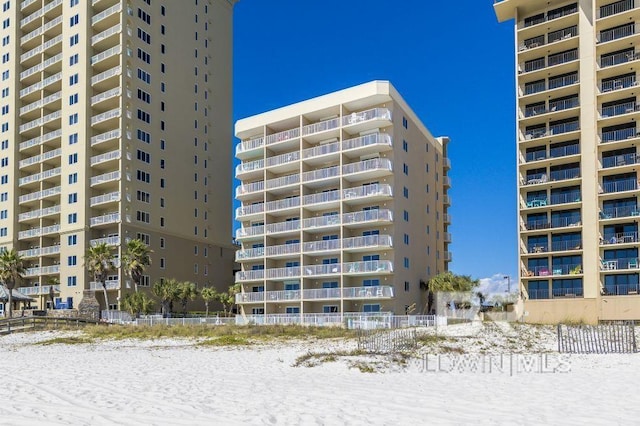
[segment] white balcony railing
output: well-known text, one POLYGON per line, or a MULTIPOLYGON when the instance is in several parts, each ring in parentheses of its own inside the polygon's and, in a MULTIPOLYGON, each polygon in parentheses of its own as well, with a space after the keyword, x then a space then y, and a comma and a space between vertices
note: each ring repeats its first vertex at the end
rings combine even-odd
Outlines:
POLYGON ((254 292, 247 292, 236 294, 236 303, 240 304, 244 303, 271 302, 301 300, 339 300, 340 298, 349 299, 363 299, 394 298, 393 287, 389 286, 371 286, 369 287, 322 288, 318 289, 289 290, 254 292))
POLYGON ((111 236, 95 239, 90 240, 90 244, 93 248, 94 247, 100 244, 105 244, 108 246, 119 246, 121 241, 119 235, 114 235, 116 236, 111 236))
POLYGON ((392 237, 389 235, 369 235, 367 236, 361 236, 343 239, 343 249, 347 250, 350 249, 354 249, 376 247, 392 247, 392 237))
POLYGON ((243 141, 236 146, 236 155, 262 147, 264 144, 264 138, 258 138, 243 141))
POLYGON ((19 179, 19 185, 21 186, 26 184, 43 180, 53 177, 59 176, 61 173, 61 168, 57 168, 51 169, 44 172, 39 173, 24 177, 19 179))
POLYGON ((265 203, 265 212, 271 212, 279 210, 294 208, 300 206, 300 196, 288 198, 272 201, 265 203))
POLYGON ((316 157, 326 155, 340 151, 340 142, 334 142, 320 145, 315 147, 306 149, 302 151, 302 156, 304 159, 316 157))
POLYGON ((90 220, 90 226, 94 226, 113 223, 117 223, 120 222, 121 217, 120 213, 109 213, 111 214, 106 214, 101 216, 93 217, 90 220))
POLYGON ((325 240, 304 242, 303 247, 305 252, 312 252, 333 251, 341 249, 341 243, 342 241, 338 239, 332 240, 325 240))
POLYGON ((372 184, 359 187, 344 189, 343 192, 343 197, 346 199, 350 199, 366 197, 379 195, 384 196, 392 196, 392 189, 390 185, 386 184, 372 184))
POLYGON ((19 214, 18 218, 20 222, 21 221, 39 218, 45 217, 53 215, 59 214, 61 209, 60 204, 55 206, 49 207, 27 212, 19 214))
POLYGON ((20 96, 21 98, 30 94, 37 91, 41 90, 45 87, 56 82, 60 81, 62 78, 62 73, 58 73, 51 76, 24 89, 20 90, 20 96))
POLYGON ((334 202, 340 200, 340 190, 334 190, 332 191, 324 192, 308 195, 303 196, 303 205, 309 205, 334 202))
POLYGON ((260 170, 264 168, 264 159, 259 159, 261 160, 252 161, 244 163, 239 164, 236 168, 236 175, 239 175, 243 173, 260 170))
POLYGON ((347 274, 380 273, 389 273, 393 272, 393 264, 391 261, 381 260, 374 261, 369 261, 351 262, 343 264, 343 273, 347 274))
POLYGON ((355 112, 342 118, 342 122, 343 126, 351 125, 377 119, 384 120, 391 120, 391 111, 385 108, 375 108, 360 112, 355 112))
POLYGON ((20 113, 21 115, 32 111, 40 108, 51 103, 56 101, 60 99, 62 94, 61 91, 55 93, 45 97, 45 98, 39 100, 20 108, 20 113))
POLYGON ((52 287, 55 294, 59 294, 60 290, 60 285, 51 286, 47 285, 45 286, 41 286, 21 287, 17 287, 16 290, 22 294, 28 296, 49 295, 52 287))
POLYGON ((22 150, 45 143, 51 140, 61 137, 62 133, 61 129, 53 131, 41 136, 31 139, 20 144, 19 148, 22 150))
POLYGON ((24 258, 30 258, 51 255, 60 254, 60 244, 57 245, 39 248, 35 248, 26 250, 22 250, 17 253, 24 258))
POLYGON ((236 238, 239 239, 244 237, 248 237, 262 235, 265 233, 265 227, 261 225, 259 226, 253 226, 244 228, 240 228, 236 230, 236 238))
POLYGON ((342 166, 342 171, 343 175, 345 175, 369 171, 377 170, 381 170, 392 171, 392 163, 390 159, 384 158, 376 158, 362 161, 355 163, 346 164, 342 166))
POLYGON ((96 104, 111 98, 120 96, 121 94, 121 88, 119 87, 115 87, 117 88, 110 89, 92 97, 91 100, 91 104, 92 106, 96 104))
POLYGON ((19 239, 24 239, 31 238, 58 233, 60 230, 60 225, 52 225, 47 227, 30 229, 25 231, 20 231, 18 235, 19 239))
POLYGON ((115 150, 110 152, 109 152, 91 157, 90 162, 91 166, 101 163, 121 158, 121 151, 119 150, 115 150))
POLYGON ((259 281, 264 279, 265 274, 265 270, 251 270, 247 271, 241 271, 237 272, 235 278, 236 282, 253 281, 259 281))
POLYGON ((249 215, 256 214, 264 212, 265 207, 263 203, 259 203, 255 204, 238 207, 236 210, 236 217, 238 218, 249 215))
POLYGON ((112 131, 107 132, 91 137, 91 146, 97 145, 104 142, 115 139, 120 138, 121 134, 121 133, 120 129, 112 130, 112 131))
POLYGON ((274 134, 266 136, 265 141, 265 145, 268 145, 276 143, 285 141, 296 138, 300 136, 300 129, 298 128, 288 130, 284 131, 274 134))
POLYGON ((389 222, 393 221, 393 214, 391 210, 385 209, 374 209, 370 210, 348 213, 343 214, 343 224, 355 224, 371 222, 376 222, 380 221, 389 222))
POLYGON ((50 188, 45 190, 34 192, 20 196, 19 199, 19 203, 23 203, 31 201, 38 200, 52 196, 59 195, 61 192, 61 186, 55 186, 57 187, 50 188))
POLYGON ((120 75, 122 71, 122 67, 121 66, 117 66, 94 76, 91 79, 91 84, 94 85, 117 75, 120 75))
POLYGON ((91 57, 90 61, 91 65, 94 65, 108 58, 113 56, 118 55, 122 52, 122 48, 119 44, 117 45, 112 47, 91 57))
POLYGON ((266 234, 272 234, 286 232, 295 231, 300 229, 301 224, 300 220, 289 220, 291 221, 280 222, 269 224, 264 226, 266 234))
POLYGON ((122 9, 122 5, 120 2, 115 5, 106 9, 103 11, 95 15, 91 18, 91 22, 93 26, 94 25, 99 22, 116 13, 119 13, 122 9))
POLYGON ((19 132, 21 133, 43 125, 57 119, 60 119, 61 115, 61 111, 56 111, 42 117, 22 125, 19 128, 19 132))
POLYGON ((374 145, 388 146, 392 146, 392 139, 390 135, 383 133, 375 133, 363 136, 355 138, 342 141, 342 149, 346 151, 374 145))
POLYGON ((119 23, 111 27, 106 30, 99 33, 91 38, 91 42, 93 46, 94 45, 107 38, 117 33, 121 32, 122 25, 119 23))
POLYGON ((340 166, 331 166, 333 167, 328 167, 315 170, 303 173, 303 181, 308 182, 325 179, 338 177, 340 174, 340 166))
POLYGON ((24 275, 26 277, 30 277, 44 275, 48 275, 59 274, 60 270, 60 265, 51 265, 51 266, 28 268, 27 268, 24 275))
POLYGON ((114 171, 112 172, 106 173, 101 175, 95 176, 90 179, 90 185, 92 186, 108 182, 119 180, 121 175, 120 171, 114 171))
POLYGON ((331 119, 312 124, 304 126, 301 133, 305 136, 314 134, 337 128, 340 126, 340 119, 338 118, 331 119))
MULTIPOLYGON (((120 288, 120 281, 116 279, 114 280, 107 280, 105 281, 105 285, 107 290, 115 290, 120 288)), ((93 281, 91 281, 90 284, 90 290, 98 291, 102 291, 103 287, 102 283, 93 281)))
POLYGON ((266 167, 272 167, 290 163, 296 161, 300 160, 300 152, 298 151, 287 153, 272 157, 267 158, 265 162, 266 167))
POLYGON ((30 157, 19 162, 19 167, 21 168, 54 158, 61 156, 62 150, 59 148, 47 152, 43 154, 30 157))
POLYGON ((112 202, 116 202, 120 201, 121 196, 120 191, 116 191, 110 193, 101 195, 90 198, 90 206, 92 207, 98 205, 112 202))
POLYGON ((24 62, 33 57, 40 54, 44 51, 57 44, 62 42, 62 35, 59 35, 41 44, 36 47, 26 52, 20 56, 20 62, 24 62))
POLYGON ((96 115, 91 118, 91 125, 94 125, 104 121, 106 121, 110 119, 120 117, 121 113, 121 109, 120 108, 116 108, 109 111, 96 115))
POLYGON ((40 63, 20 73, 20 80, 24 79, 32 75, 40 72, 49 66, 53 64, 62 60, 62 54, 60 53, 40 63))

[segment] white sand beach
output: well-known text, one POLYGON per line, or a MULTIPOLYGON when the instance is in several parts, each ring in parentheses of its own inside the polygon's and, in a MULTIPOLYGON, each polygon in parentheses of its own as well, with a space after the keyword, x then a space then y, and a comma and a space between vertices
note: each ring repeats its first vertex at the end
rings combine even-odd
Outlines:
POLYGON ((434 348, 422 348, 420 357, 409 361, 405 367, 389 362, 387 357, 357 356, 317 362, 315 366, 294 366, 298 357, 307 353, 356 349, 355 341, 301 341, 258 344, 247 347, 195 347, 196 340, 163 339, 152 341, 124 340, 77 344, 33 345, 37 342, 63 336, 79 336, 82 332, 33 332, 0 337, 0 357, 5 372, 0 389, 0 425, 85 425, 316 424, 321 425, 354 424, 576 424, 636 424, 640 415, 636 388, 640 380, 640 355, 560 355, 554 352, 554 336, 550 327, 524 336, 490 332, 478 335, 471 324, 438 330, 442 334, 464 336, 476 333, 476 338, 461 339, 447 347, 439 358, 434 348), (456 354, 464 349, 467 362, 473 354, 483 361, 484 368, 474 368, 468 364, 454 364, 456 354), (532 351, 516 354, 507 345, 529 345, 532 351), (500 357, 520 367, 487 368, 491 363, 497 367, 500 357), (374 372, 362 372, 358 365, 374 365, 374 372), (542 360, 547 366, 533 366, 532 360, 542 360))

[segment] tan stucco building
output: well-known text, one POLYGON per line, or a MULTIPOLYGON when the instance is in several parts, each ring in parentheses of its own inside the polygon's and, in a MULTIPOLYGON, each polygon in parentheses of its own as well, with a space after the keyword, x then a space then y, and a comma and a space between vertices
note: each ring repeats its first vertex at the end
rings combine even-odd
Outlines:
POLYGON ((451 258, 448 208, 450 204, 447 149, 448 138, 434 138, 389 82, 375 81, 239 120, 234 133, 241 141, 236 147, 236 157, 241 160, 235 175, 242 182, 236 189, 236 198, 242 204, 235 213, 240 225, 235 238, 242 244, 236 258, 243 268, 235 277, 243 288, 237 299, 242 315, 340 317, 352 314, 388 312, 403 315, 408 311, 421 314, 424 306, 424 294, 419 283, 446 269, 451 258))
POLYGON ((513 20, 515 37, 516 99, 519 232, 519 266, 522 290, 525 297, 525 320, 532 322, 587 321, 626 319, 640 319, 638 243, 638 221, 640 217, 638 176, 640 131, 637 126, 640 111, 638 82, 640 30, 640 4, 633 0, 612 1, 604 0, 502 0, 493 5, 499 21, 513 20))
MULTIPOLYGON (((231 230, 231 142, 232 20, 234 0, 11 0, 2 2, 0 37, 2 41, 1 89, 0 247, 15 247, 27 261, 26 281, 20 291, 44 304, 50 291, 47 283, 59 280, 54 293, 62 307, 77 306, 85 289, 101 289, 85 272, 83 257, 89 246, 105 241, 118 257, 129 238, 140 238, 154 250, 144 287, 165 276, 225 288, 233 282, 233 250, 231 230)), ((119 268, 108 279, 110 305, 115 308, 132 285, 119 268)), ((102 291, 95 292, 104 309, 102 291)))

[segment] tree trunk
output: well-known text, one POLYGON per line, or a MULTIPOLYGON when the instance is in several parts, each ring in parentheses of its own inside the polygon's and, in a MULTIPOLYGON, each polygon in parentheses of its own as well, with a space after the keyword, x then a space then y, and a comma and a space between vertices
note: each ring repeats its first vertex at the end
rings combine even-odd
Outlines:
POLYGON ((109 308, 108 294, 107 293, 106 281, 102 281, 101 283, 103 288, 104 297, 105 301, 106 309, 107 311, 111 310, 109 308))
POLYGON ((209 303, 207 300, 205 303, 206 313, 206 317, 208 317, 209 307, 209 303))
POLYGON ((134 283, 134 289, 135 293, 138 293, 138 286, 139 278, 140 278, 137 273, 132 273, 131 276, 134 283))
POLYGON ((15 285, 13 282, 11 285, 7 284, 6 287, 8 291, 8 300, 9 308, 8 310, 9 314, 9 318, 12 318, 13 311, 13 307, 12 303, 13 303, 12 297, 12 292, 13 288, 15 285))

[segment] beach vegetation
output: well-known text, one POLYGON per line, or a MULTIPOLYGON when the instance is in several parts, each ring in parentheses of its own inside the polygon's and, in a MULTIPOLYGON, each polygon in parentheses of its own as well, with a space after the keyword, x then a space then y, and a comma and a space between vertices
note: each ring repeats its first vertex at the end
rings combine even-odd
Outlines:
POLYGON ((94 281, 100 284, 102 288, 105 302, 105 309, 109 311, 109 303, 106 282, 108 274, 115 269, 114 258, 109 247, 104 242, 89 248, 85 255, 85 266, 88 272, 93 275, 94 281))
POLYGON ((10 250, 5 250, 0 253, 0 279, 7 291, 8 310, 9 318, 11 318, 13 314, 13 292, 18 282, 22 279, 25 272, 26 271, 22 257, 13 248, 10 250))

